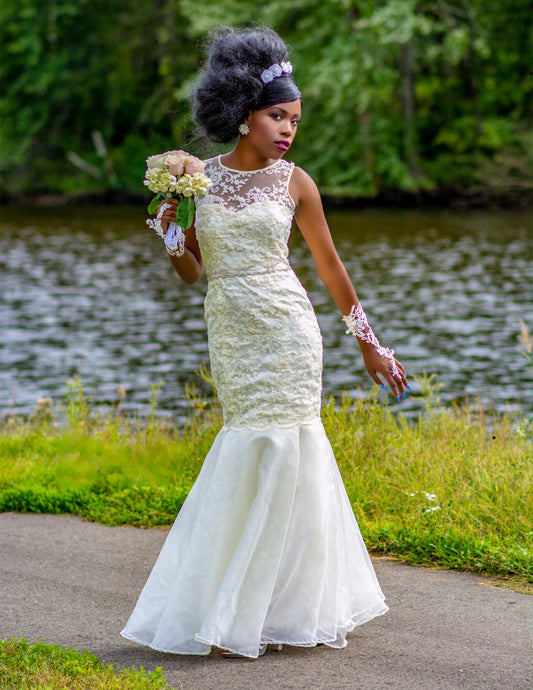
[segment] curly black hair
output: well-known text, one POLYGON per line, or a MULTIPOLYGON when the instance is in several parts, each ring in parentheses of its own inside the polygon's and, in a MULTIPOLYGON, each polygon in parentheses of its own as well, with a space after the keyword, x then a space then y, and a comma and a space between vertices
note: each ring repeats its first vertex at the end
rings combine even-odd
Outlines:
POLYGON ((213 141, 226 144, 237 138, 239 125, 245 120, 250 111, 265 108, 278 103, 288 102, 301 99, 301 94, 291 74, 285 74, 264 85, 260 77, 261 73, 272 65, 287 60, 288 52, 287 46, 275 31, 266 27, 238 29, 224 26, 211 34, 211 39, 208 60, 194 91, 193 108, 193 117, 203 134, 213 141))

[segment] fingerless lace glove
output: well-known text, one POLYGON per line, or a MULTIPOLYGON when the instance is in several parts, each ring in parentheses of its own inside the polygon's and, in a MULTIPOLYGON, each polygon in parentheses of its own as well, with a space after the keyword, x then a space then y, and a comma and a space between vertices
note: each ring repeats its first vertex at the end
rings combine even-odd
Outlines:
POLYGON ((185 235, 181 227, 175 223, 170 223, 165 234, 161 224, 161 219, 165 210, 171 206, 168 204, 162 204, 155 219, 147 219, 146 224, 153 229, 156 233, 162 237, 164 242, 167 253, 172 256, 182 256, 185 251, 185 235))
POLYGON ((361 340, 372 345, 379 355, 383 356, 390 360, 390 371, 392 376, 400 378, 401 376, 394 357, 394 351, 390 348, 381 346, 378 340, 369 324, 361 303, 357 305, 353 305, 349 314, 342 317, 348 328, 346 334, 350 333, 361 340))

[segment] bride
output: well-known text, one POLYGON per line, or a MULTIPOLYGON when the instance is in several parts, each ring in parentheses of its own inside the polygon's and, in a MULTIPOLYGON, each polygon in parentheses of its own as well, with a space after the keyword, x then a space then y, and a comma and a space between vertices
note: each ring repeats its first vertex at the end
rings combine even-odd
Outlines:
MULTIPOLYGON (((194 283, 206 269, 208 284, 205 308, 212 371, 225 421, 170 532, 122 635, 130 640, 168 653, 208 654, 214 645, 226 655, 256 658, 265 652, 267 644, 344 647, 348 631, 388 611, 320 418, 322 358, 322 340, 313 308, 289 263, 287 245, 294 218, 313 255, 319 275, 340 310, 349 332, 356 336, 368 373, 379 386, 385 381, 399 400, 409 388, 404 368, 373 334, 349 277, 334 248, 316 185, 304 171, 283 158, 294 140, 301 116, 301 95, 293 77, 286 46, 276 33, 268 29, 222 29, 213 35, 208 61, 195 90, 194 118, 205 134, 218 143, 237 141, 232 151, 206 161, 205 171, 213 183, 207 195, 198 197, 195 222, 185 235, 184 249, 170 252, 174 268, 185 282, 194 283)), ((177 200, 170 199, 159 209, 163 229, 176 220, 177 200)))

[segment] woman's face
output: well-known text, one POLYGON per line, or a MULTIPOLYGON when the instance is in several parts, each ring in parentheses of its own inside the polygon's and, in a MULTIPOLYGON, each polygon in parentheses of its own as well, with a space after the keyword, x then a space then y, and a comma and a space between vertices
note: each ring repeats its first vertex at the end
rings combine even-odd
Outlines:
POLYGON ((250 145, 254 146, 266 159, 279 159, 289 150, 296 133, 297 127, 301 117, 301 100, 277 104, 263 109, 252 111, 246 121, 249 127, 249 132, 246 136, 250 145))

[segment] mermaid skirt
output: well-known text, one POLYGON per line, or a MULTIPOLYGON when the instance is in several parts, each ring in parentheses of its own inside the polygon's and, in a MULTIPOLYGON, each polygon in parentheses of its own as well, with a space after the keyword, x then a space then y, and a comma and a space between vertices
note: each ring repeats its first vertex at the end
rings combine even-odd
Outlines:
POLYGON ((355 627, 388 610, 358 528, 333 453, 320 419, 309 424, 262 431, 221 429, 206 459, 201 471, 170 532, 133 613, 121 634, 126 638, 161 651, 185 654, 209 654, 212 645, 257 658, 261 642, 311 646, 321 643, 334 647, 345 647, 347 633, 355 627))

